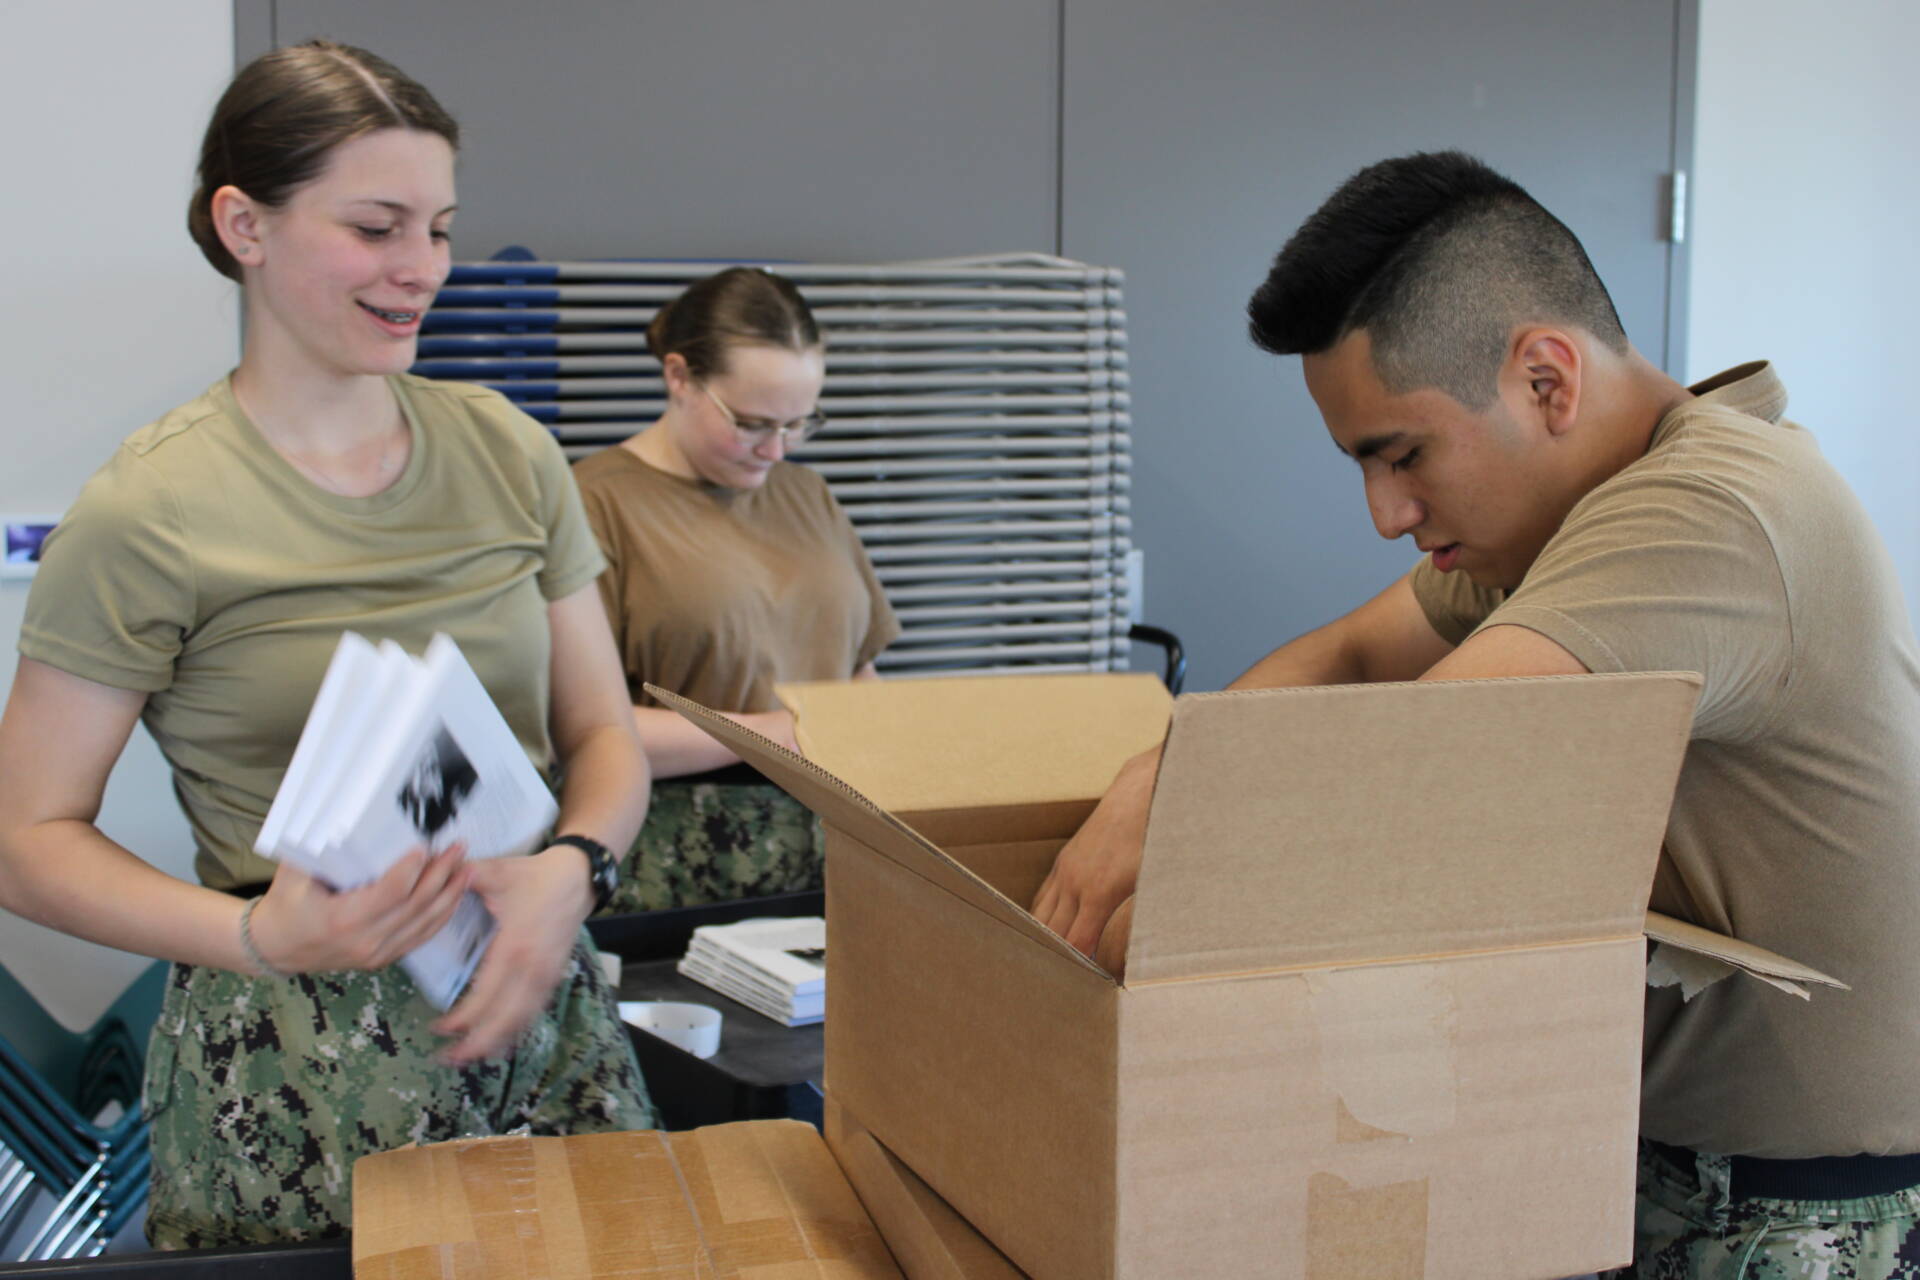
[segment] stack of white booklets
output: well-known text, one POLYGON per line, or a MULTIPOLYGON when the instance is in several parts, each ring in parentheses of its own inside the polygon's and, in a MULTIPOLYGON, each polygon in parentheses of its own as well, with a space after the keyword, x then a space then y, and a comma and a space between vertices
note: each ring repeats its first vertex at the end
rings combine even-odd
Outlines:
MULTIPOLYGON (((469 859, 529 852, 558 813, 554 798, 457 646, 447 635, 434 635, 423 658, 415 659, 390 639, 377 645, 350 631, 343 636, 316 695, 300 740, 256 842, 257 853, 286 861, 338 891, 372 882, 413 849, 437 852, 462 841, 469 859)), ((443 929, 404 958, 403 964, 425 996, 440 1008, 450 1007, 470 977, 493 934, 494 922, 477 895, 469 892, 443 929)))
POLYGON ((822 1022, 825 1009, 825 921, 818 917, 749 920, 727 925, 697 927, 685 956, 678 965, 679 972, 789 1027, 822 1022))

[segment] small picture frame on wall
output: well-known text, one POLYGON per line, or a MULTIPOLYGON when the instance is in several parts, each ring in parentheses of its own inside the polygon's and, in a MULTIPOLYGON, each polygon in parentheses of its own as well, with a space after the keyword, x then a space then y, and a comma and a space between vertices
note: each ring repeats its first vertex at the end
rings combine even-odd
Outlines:
POLYGON ((0 518, 0 578, 21 578, 31 576, 37 568, 45 539, 59 520, 59 516, 9 515, 0 518))

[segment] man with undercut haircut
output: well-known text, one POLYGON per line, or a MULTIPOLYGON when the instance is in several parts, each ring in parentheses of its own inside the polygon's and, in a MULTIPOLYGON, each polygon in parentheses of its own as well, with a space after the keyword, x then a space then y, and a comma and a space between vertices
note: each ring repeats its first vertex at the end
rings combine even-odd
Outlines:
MULTIPOLYGON (((1655 908, 1801 960, 1851 984, 1802 1003, 1755 982, 1721 981, 1685 1002, 1673 987, 1648 993, 1635 1273, 1641 1277, 1920 1277, 1920 998, 1920 654, 1888 555, 1856 499, 1804 430, 1783 418, 1787 393, 1768 364, 1748 364, 1685 388, 1633 350, 1578 239, 1516 184, 1458 152, 1386 160, 1353 176, 1289 239, 1249 306, 1253 339, 1269 352, 1302 355, 1306 383, 1336 444, 1357 463, 1378 533, 1411 537, 1425 556, 1411 572, 1345 617, 1278 648, 1233 687, 1666 670, 1705 676, 1651 900, 1655 908)), ((1158 752, 1128 763, 1036 897, 1035 914, 1085 951, 1121 956, 1158 752)))

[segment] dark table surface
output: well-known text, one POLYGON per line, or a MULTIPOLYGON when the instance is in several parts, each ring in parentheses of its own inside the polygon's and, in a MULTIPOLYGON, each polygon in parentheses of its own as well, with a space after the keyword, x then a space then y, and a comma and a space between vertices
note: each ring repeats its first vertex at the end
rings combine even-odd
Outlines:
POLYGON ((720 1048, 712 1057, 702 1060, 647 1032, 638 1032, 650 1042, 694 1061, 700 1061, 742 1084, 754 1088, 782 1087, 820 1081, 824 1058, 824 1033, 822 1024, 788 1028, 753 1009, 678 973, 672 959, 624 964, 619 993, 621 1001, 664 1001, 703 1004, 719 1010, 722 1016, 720 1048))
POLYGON ((162 1280, 352 1280, 351 1242, 335 1240, 305 1244, 285 1244, 218 1249, 118 1254, 83 1260, 0 1264, 0 1276, 67 1280, 134 1280, 150 1276, 162 1280))
POLYGON ((620 999, 704 1003, 722 1012, 721 1046, 712 1059, 700 1059, 649 1033, 629 1028, 635 1050, 658 1108, 662 1128, 678 1130, 731 1121, 792 1116, 816 1123, 820 1121, 824 1039, 820 1024, 790 1029, 738 1002, 678 974, 675 963, 686 953, 694 928, 758 917, 822 915, 825 895, 816 891, 593 920, 588 923, 600 948, 624 958, 620 999))

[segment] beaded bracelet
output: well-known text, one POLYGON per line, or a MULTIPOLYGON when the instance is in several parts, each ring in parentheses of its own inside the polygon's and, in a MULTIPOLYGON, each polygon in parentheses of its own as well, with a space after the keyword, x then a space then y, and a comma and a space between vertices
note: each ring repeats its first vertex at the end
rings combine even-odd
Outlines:
POLYGON ((251 933, 251 917, 261 898, 253 898, 248 901, 243 909, 239 924, 239 936, 243 952, 248 960, 267 977, 284 978, 290 975, 269 963, 259 949, 251 933))

